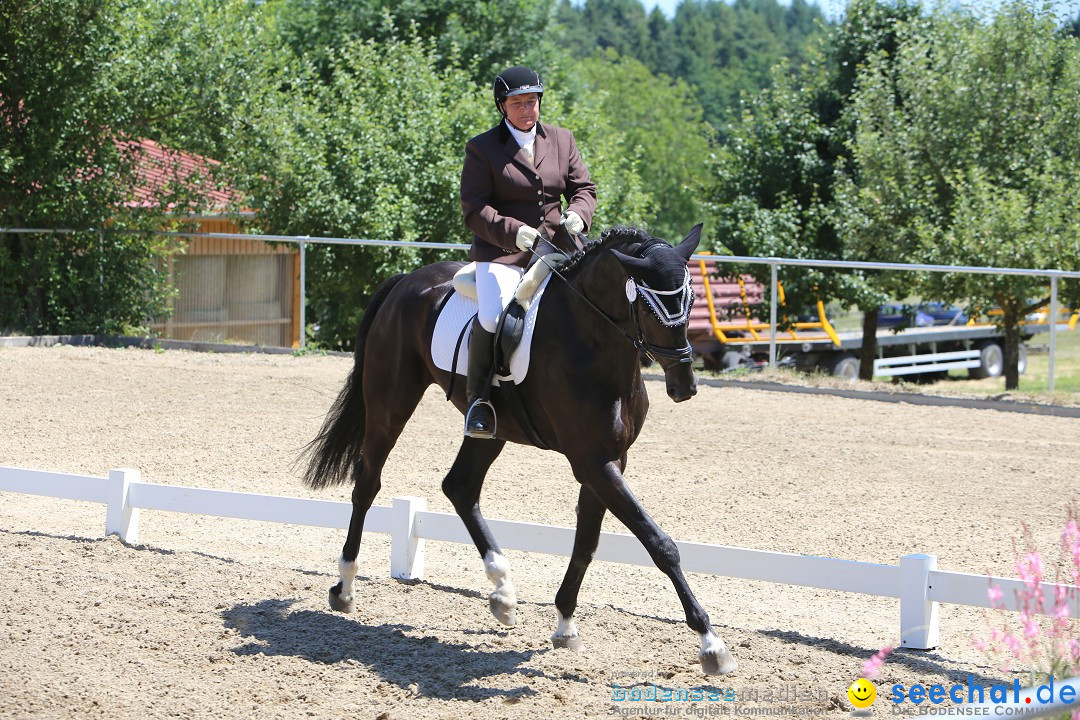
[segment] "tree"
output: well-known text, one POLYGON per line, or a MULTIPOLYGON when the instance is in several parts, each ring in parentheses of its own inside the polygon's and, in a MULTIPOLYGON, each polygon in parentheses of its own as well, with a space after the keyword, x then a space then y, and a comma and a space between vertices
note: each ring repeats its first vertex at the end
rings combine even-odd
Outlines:
MULTIPOLYGON (((858 125, 851 111, 852 97, 858 85, 859 73, 873 58, 883 73, 883 82, 893 82, 900 28, 921 28, 931 20, 924 17, 919 3, 908 0, 886 3, 875 0, 854 0, 848 7, 842 23, 833 31, 828 53, 830 72, 829 90, 821 98, 820 116, 836 129, 834 154, 837 159, 832 217, 846 259, 876 262, 905 262, 905 242, 897 236, 905 225, 890 214, 903 206, 883 205, 878 197, 863 193, 860 165, 852 160, 854 136, 858 125)), ((884 273, 877 271, 861 271, 854 276, 864 281, 852 301, 863 313, 859 379, 872 380, 877 352, 877 332, 879 307, 888 297, 907 296, 915 279, 910 273, 884 273)))
POLYGON ((12 0, 0 6, 0 227, 71 228, 84 231, 76 234, 0 234, 0 328, 35 333, 106 332, 141 326, 147 317, 158 312, 166 288, 152 261, 165 249, 150 235, 99 233, 92 229, 158 229, 168 203, 186 204, 193 199, 181 186, 146 203, 132 203, 138 181, 138 153, 123 140, 134 138, 151 109, 121 92, 122 24, 129 5, 119 0, 12 0))
POLYGON ((469 73, 475 81, 487 81, 492 67, 504 69, 526 48, 543 41, 554 9, 554 0, 439 0, 277 0, 275 14, 282 39, 296 56, 305 57, 321 70, 328 68, 331 51, 357 40, 373 40, 379 42, 391 36, 423 38, 432 44, 437 68, 444 69, 452 65, 469 73))
POLYGON ((708 164, 710 153, 711 127, 706 124, 690 88, 684 83, 653 75, 642 63, 611 51, 579 62, 574 71, 582 77, 585 95, 595 101, 606 116, 615 120, 613 129, 623 140, 622 155, 634 159, 637 171, 653 199, 648 213, 643 219, 655 235, 670 239, 679 239, 695 224, 703 221, 706 212, 703 200, 708 178, 708 164))
MULTIPOLYGON (((896 26, 920 15, 918 6, 910 2, 884 3, 877 0, 856 0, 849 5, 843 22, 832 29, 826 49, 793 74, 786 63, 774 67, 772 83, 749 102, 740 121, 729 130, 729 141, 718 157, 713 198, 723 244, 735 254, 816 259, 899 261, 886 239, 893 230, 887 221, 874 223, 869 213, 855 213, 859 167, 852 160, 851 142, 856 125, 847 112, 856 83, 856 71, 871 57, 878 57, 883 77, 887 77, 896 48, 896 26)), ((797 309, 814 305, 820 298, 857 306, 864 311, 860 378, 871 379, 876 352, 877 308, 896 286, 896 278, 872 272, 843 272, 784 268, 781 275, 788 304, 797 309)), ((766 270, 759 266, 748 269, 764 282, 766 270)))
POLYGON ((167 147, 221 160, 236 143, 235 131, 244 125, 247 106, 270 99, 269 91, 283 68, 292 63, 292 55, 281 47, 280 35, 272 22, 274 4, 254 4, 247 0, 176 0, 168 2, 134 1, 119 21, 118 31, 123 41, 115 66, 117 91, 132 106, 148 110, 132 120, 133 132, 153 139, 167 147))
MULTIPOLYGON (((880 209, 863 215, 896 227, 895 237, 910 261, 935 264, 1034 268, 1080 265, 1080 230, 1075 221, 1080 207, 1074 189, 1080 177, 1080 41, 1056 31, 1051 17, 1015 1, 985 23, 963 13, 939 15, 931 27, 909 27, 903 35, 894 72, 883 69, 881 58, 871 62, 860 77, 853 112, 858 125, 854 148, 866 208, 876 204, 880 209)), ((925 294, 977 308, 1000 307, 1006 342, 1005 389, 1017 389, 1020 325, 1026 313, 1047 299, 1044 281, 1016 276, 931 275, 922 281, 925 294)), ((1063 291, 1071 304, 1080 298, 1075 284, 1066 284, 1063 291)))
MULTIPOLYGON (((730 127, 728 141, 716 156, 714 183, 710 195, 719 238, 716 250, 726 250, 735 255, 816 259, 841 259, 843 250, 831 221, 832 185, 835 173, 834 130, 815 113, 818 97, 827 82, 823 64, 817 65, 813 79, 796 80, 784 62, 773 69, 773 84, 751 100, 740 123, 730 127)), ((787 321, 794 322, 798 313, 822 299, 850 299, 857 286, 854 277, 819 268, 781 267, 779 278, 785 288, 787 321)), ((769 268, 757 265, 745 269, 764 283, 770 282, 769 268)))
MULTIPOLYGON (((415 37, 407 40, 390 35, 382 43, 358 39, 326 52, 325 64, 313 60, 286 70, 269 91, 271 96, 247 108, 244 135, 225 161, 244 175, 237 180, 251 193, 261 224, 274 234, 468 243, 460 213, 458 187, 465 140, 488 123, 489 103, 480 88, 462 70, 440 69, 435 44, 415 37)), ((312 281, 308 301, 317 341, 332 348, 350 348, 365 303, 382 279, 434 258, 433 254, 389 248, 314 244, 307 254, 312 281)))
POLYGON ((800 67, 812 38, 817 38, 823 18, 818 7, 803 0, 795 0, 785 7, 775 0, 740 0, 734 4, 723 0, 709 0, 679 3, 673 20, 669 21, 657 7, 647 14, 639 0, 589 0, 579 5, 563 0, 555 7, 561 45, 580 59, 611 49, 621 57, 637 59, 657 76, 664 75, 687 83, 704 110, 704 117, 715 129, 722 129, 728 121, 737 117, 741 94, 755 92, 770 82, 769 68, 784 57, 792 61, 792 67, 800 67))

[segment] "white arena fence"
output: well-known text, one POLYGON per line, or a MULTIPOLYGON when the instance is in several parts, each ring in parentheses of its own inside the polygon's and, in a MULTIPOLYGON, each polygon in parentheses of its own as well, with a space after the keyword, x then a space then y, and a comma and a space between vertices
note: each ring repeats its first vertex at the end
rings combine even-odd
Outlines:
MULTIPOLYGON (((1025 587, 1021 580, 938 570, 936 556, 914 553, 901 557, 897 566, 692 542, 676 541, 685 571, 900 599, 900 646, 913 649, 933 649, 939 645, 939 603, 1018 611, 1025 587), (1002 600, 992 606, 987 591, 992 583, 1002 590, 1002 600)), ((140 510, 146 509, 346 530, 351 516, 351 503, 145 483, 137 469, 112 469, 106 478, 0 466, 0 491, 93 502, 106 505, 105 535, 116 534, 126 544, 138 544, 140 510)), ((391 506, 371 506, 363 530, 391 535, 391 576, 401 579, 422 579, 424 574, 424 540, 473 543, 458 515, 427 511, 425 498, 394 497, 391 506)), ((502 548, 569 557, 573 546, 574 528, 501 520, 487 521, 502 548)), ((595 560, 652 567, 653 562, 637 538, 630 534, 603 532, 595 560)), ((1080 618, 1080 588, 1067 586, 1070 618, 1080 618)), ((1040 587, 1048 612, 1055 604, 1055 584, 1043 582, 1040 587)))

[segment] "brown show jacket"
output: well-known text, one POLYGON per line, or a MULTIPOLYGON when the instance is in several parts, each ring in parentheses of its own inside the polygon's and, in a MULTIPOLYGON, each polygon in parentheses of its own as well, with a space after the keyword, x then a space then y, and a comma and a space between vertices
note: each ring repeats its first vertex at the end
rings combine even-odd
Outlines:
POLYGON ((465 223, 474 233, 470 256, 473 261, 494 262, 524 266, 532 256, 527 252, 520 252, 516 246, 517 231, 524 223, 549 236, 558 248, 566 252, 579 248, 560 224, 562 195, 568 200, 566 210, 574 210, 585 222, 585 232, 590 227, 596 203, 596 189, 578 152, 572 133, 561 127, 538 123, 534 146, 535 168, 503 122, 467 142, 460 187, 462 211, 465 223))

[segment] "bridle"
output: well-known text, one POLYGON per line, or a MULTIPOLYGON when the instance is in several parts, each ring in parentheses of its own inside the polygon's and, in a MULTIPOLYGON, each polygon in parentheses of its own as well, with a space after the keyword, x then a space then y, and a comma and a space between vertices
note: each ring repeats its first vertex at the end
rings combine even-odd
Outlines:
MULTIPOLYGON (((688 340, 681 348, 673 348, 654 344, 648 340, 641 325, 637 299, 644 299, 648 308, 665 327, 675 327, 688 321, 694 297, 689 270, 685 271, 684 280, 681 286, 673 290, 656 290, 630 276, 626 283, 626 294, 635 335, 628 333, 619 322, 611 317, 572 284, 559 272, 557 267, 530 248, 530 252, 548 267, 574 293, 601 316, 622 333, 634 348, 662 366, 661 357, 681 363, 692 363, 693 350, 688 340), (679 296, 679 312, 671 313, 660 298, 679 296)), ((584 245, 589 241, 583 234, 578 233, 578 239, 584 245)))
POLYGON ((633 342, 637 348, 642 351, 654 361, 659 362, 657 355, 675 359, 681 363, 692 363, 692 347, 688 340, 683 348, 668 348, 648 342, 640 323, 638 306, 636 302, 637 297, 643 298, 657 320, 667 328, 687 324, 694 299, 694 295, 689 271, 685 270, 683 285, 673 290, 654 290, 642 281, 629 277, 626 286, 631 316, 637 332, 637 340, 633 342), (661 297, 677 297, 679 310, 673 314, 662 301, 661 297))

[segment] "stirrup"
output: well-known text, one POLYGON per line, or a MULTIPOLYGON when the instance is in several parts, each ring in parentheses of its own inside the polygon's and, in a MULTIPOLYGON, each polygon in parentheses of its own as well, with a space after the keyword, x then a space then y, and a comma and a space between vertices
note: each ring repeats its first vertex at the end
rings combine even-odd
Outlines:
POLYGON ((478 399, 468 408, 465 419, 464 436, 481 439, 494 439, 496 435, 497 419, 493 406, 488 400, 478 399), (476 417, 486 415, 490 417, 490 423, 483 422, 488 418, 482 417, 476 417), (490 424, 489 428, 484 425, 490 424))

